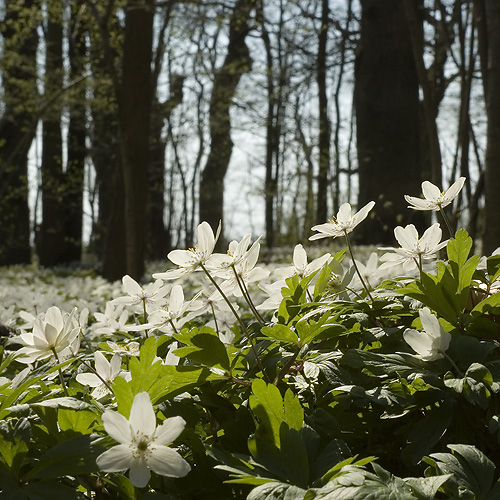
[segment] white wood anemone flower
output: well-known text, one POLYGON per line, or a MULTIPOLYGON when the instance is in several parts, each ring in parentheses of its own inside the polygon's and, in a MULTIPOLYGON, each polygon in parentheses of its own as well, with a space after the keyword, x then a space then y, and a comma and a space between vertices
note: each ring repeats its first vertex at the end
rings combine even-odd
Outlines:
POLYGON ((435 185, 428 181, 424 181, 422 184, 422 193, 425 199, 404 195, 405 199, 410 205, 407 207, 415 210, 426 211, 428 210, 437 211, 441 210, 452 202, 462 189, 466 179, 465 177, 461 177, 446 190, 442 191, 435 185))
POLYGON ((173 250, 166 256, 172 263, 178 266, 178 269, 174 269, 161 273, 157 273, 153 274, 153 278, 167 280, 180 278, 179 277, 201 269, 201 266, 204 266, 213 253, 217 241, 221 231, 221 223, 219 225, 215 235, 208 223, 204 221, 196 228, 197 239, 197 243, 195 247, 186 250, 178 249, 173 250))
POLYGON ((397 265, 402 265, 405 271, 410 271, 418 266, 422 259, 433 259, 438 252, 447 245, 448 240, 441 242, 442 235, 442 231, 439 223, 435 223, 425 231, 421 238, 419 238, 418 232, 414 225, 410 224, 405 227, 397 226, 394 230, 395 237, 402 248, 381 247, 379 250, 388 250, 392 253, 387 253, 381 256, 383 263, 379 268, 382 269, 397 265))
POLYGON ((375 201, 371 201, 354 214, 351 214, 352 210, 350 203, 345 203, 341 205, 337 214, 336 218, 329 222, 313 226, 311 229, 315 231, 319 232, 309 237, 310 241, 328 237, 336 238, 337 237, 344 236, 353 231, 355 227, 361 223, 367 216, 375 204, 375 201))
POLYGON ((106 358, 101 351, 96 351, 94 354, 94 364, 96 373, 81 373, 77 374, 76 379, 81 384, 94 388, 91 395, 94 399, 100 399, 106 396, 110 391, 109 387, 117 376, 121 376, 127 380, 131 378, 130 373, 122 370, 121 365, 122 357, 118 354, 114 354, 110 362, 106 358))
POLYGON ((419 315, 422 323, 423 331, 420 332, 414 329, 409 328, 404 331, 403 337, 410 347, 416 352, 418 357, 424 361, 433 361, 442 358, 445 352, 448 348, 451 340, 451 334, 443 329, 438 319, 428 308, 425 307, 419 310, 419 315))
POLYGON ((114 446, 97 457, 96 462, 99 468, 106 472, 119 472, 129 470, 129 479, 134 486, 141 488, 148 484, 152 470, 158 475, 170 477, 185 477, 191 469, 189 463, 178 453, 167 446, 175 440, 182 432, 186 423, 182 417, 178 416, 167 418, 160 426, 156 427, 156 417, 148 392, 141 392, 136 395, 133 401, 129 419, 119 413, 108 410, 103 413, 102 420, 107 433, 120 444, 114 446))
POLYGON ((76 313, 76 308, 69 314, 64 314, 58 307, 54 306, 48 309, 43 318, 36 318, 34 322, 32 332, 22 332, 19 337, 20 341, 24 346, 18 352, 17 361, 29 364, 38 360, 42 360, 53 356, 58 360, 62 359, 69 355, 73 355, 79 350, 79 327, 75 327, 73 320, 76 313))

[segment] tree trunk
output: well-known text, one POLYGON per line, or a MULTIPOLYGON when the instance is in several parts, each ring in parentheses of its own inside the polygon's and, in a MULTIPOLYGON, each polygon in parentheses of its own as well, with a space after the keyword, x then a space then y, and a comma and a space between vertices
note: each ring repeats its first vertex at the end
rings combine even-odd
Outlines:
POLYGON ((126 251, 127 273, 137 280, 142 279, 144 273, 145 243, 147 223, 146 213, 148 185, 149 140, 152 93, 151 84, 151 69, 153 33, 154 0, 129 0, 126 9, 122 79, 119 97, 120 135, 125 203, 126 251))
POLYGON ((488 255, 500 245, 500 205, 499 201, 500 183, 500 94, 498 90, 500 86, 500 3, 496 0, 485 0, 485 6, 487 29, 487 67, 486 82, 487 92, 486 96, 487 128, 487 144, 485 168, 485 225, 483 237, 483 253, 488 255))
MULTIPOLYGON (((41 166, 42 188, 42 220, 40 228, 40 236, 37 248, 40 264, 49 267, 62 263, 62 259, 64 248, 63 201, 63 188, 61 117, 61 108, 60 101, 56 100, 46 108, 43 118, 43 140, 41 166)), ((46 33, 46 55, 45 100, 49 101, 63 86, 63 67, 62 44, 63 37, 62 18, 62 12, 53 8, 48 10, 49 17, 46 33)))
POLYGON ((36 55, 38 39, 36 30, 37 26, 36 11, 33 0, 26 0, 17 7, 10 2, 5 5, 5 16, 0 29, 4 38, 2 63, 3 75, 3 96, 4 108, 0 124, 0 265, 26 264, 31 262, 29 206, 28 202, 28 153, 36 131, 36 111, 38 104, 38 94, 36 84, 36 55))
POLYGON ((201 175, 199 208, 200 214, 200 219, 206 221, 215 229, 222 220, 223 223, 224 178, 230 161, 233 145, 231 138, 230 108, 237 86, 242 75, 250 70, 252 63, 245 39, 250 29, 247 22, 249 16, 257 0, 237 0, 230 18, 229 39, 226 57, 222 65, 215 74, 210 104, 209 118, 210 124, 211 147, 205 167, 201 175))
MULTIPOLYGON (((68 263, 81 260, 82 252, 83 204, 85 161, 87 153, 86 148, 86 92, 87 88, 85 83, 80 83, 73 89, 69 97, 69 112, 67 165, 64 177, 64 215, 63 219, 64 227, 64 251, 63 260, 68 263)), ((86 52, 85 32, 80 25, 72 21, 71 29, 69 35, 69 51, 70 73, 72 80, 80 77, 84 72, 84 67, 86 52)))
POLYGON ((319 167, 317 181, 317 197, 316 224, 324 223, 328 218, 328 191, 330 163, 330 123, 328 115, 328 104, 326 74, 327 45, 329 18, 329 0, 322 0, 322 9, 321 24, 318 41, 317 68, 317 76, 319 107, 319 167))
POLYGON ((371 200, 378 202, 373 212, 375 216, 365 221, 355 233, 361 243, 379 243, 390 244, 394 242, 393 230, 395 226, 417 221, 422 214, 408 210, 403 194, 420 193, 419 130, 419 84, 410 40, 408 36, 408 26, 402 4, 399 0, 362 0, 361 36, 355 70, 355 86, 354 95, 356 112, 359 173, 359 208, 371 200))

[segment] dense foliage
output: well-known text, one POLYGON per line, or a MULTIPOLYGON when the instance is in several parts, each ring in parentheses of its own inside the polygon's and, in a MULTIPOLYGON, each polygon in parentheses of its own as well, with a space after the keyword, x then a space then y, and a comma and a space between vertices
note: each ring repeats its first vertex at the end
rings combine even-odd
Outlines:
MULTIPOLYGON (((352 259, 343 250, 308 261, 303 246, 295 247, 293 266, 268 265, 256 268, 260 245, 249 236, 230 244, 228 254, 213 253, 216 237, 205 222, 198 227, 198 246, 191 250, 174 250, 168 257, 179 267, 153 275, 159 278, 143 287, 128 276, 115 285, 89 276, 61 276, 19 267, 2 270, 0 320, 4 337, 0 372, 0 498, 37 499, 59 498, 182 499, 366 499, 499 498, 500 488, 495 464, 500 461, 500 360, 499 356, 500 256, 471 255, 473 242, 463 228, 447 241, 445 259, 430 262, 427 254, 442 247, 440 225, 434 224, 420 239, 411 226, 394 231, 401 247, 383 256, 381 266, 375 253, 362 263, 354 260, 347 234, 368 215, 369 206, 354 214, 344 205, 330 227, 343 230, 352 259)), ((315 230, 328 231, 324 224, 315 230)))

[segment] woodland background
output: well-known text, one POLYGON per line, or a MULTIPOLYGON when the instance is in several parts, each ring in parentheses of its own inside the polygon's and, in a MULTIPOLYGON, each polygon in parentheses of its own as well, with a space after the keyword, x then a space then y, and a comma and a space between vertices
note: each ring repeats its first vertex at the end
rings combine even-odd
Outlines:
POLYGON ((444 187, 462 174, 468 181, 455 207, 456 218, 477 241, 481 238, 485 255, 500 245, 500 2, 496 0, 67 0, 5 0, 0 3, 1 60, 0 129, 0 266, 30 263, 35 253, 40 265, 50 267, 81 261, 83 252, 97 256, 103 276, 114 281, 126 274, 141 279, 145 260, 162 259, 170 248, 192 246, 197 221, 206 220, 215 228, 222 219, 224 235, 261 220, 268 256, 275 247, 306 240, 313 224, 328 221, 345 200, 361 206, 371 200, 377 201, 373 217, 360 226, 357 243, 393 244, 393 227, 410 223, 426 229, 430 216, 407 209, 403 194, 418 196, 423 179, 444 187), (227 217, 232 210, 223 200, 235 192, 249 219, 227 217), (83 245, 83 213, 92 227, 83 245), (224 183, 232 172, 244 172, 234 181, 224 183))

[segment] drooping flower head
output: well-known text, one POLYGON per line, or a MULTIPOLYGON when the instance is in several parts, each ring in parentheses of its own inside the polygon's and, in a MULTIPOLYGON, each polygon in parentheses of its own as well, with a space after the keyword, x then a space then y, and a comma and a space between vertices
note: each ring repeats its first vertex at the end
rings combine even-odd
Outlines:
POLYGON ((96 461, 99 468, 106 472, 119 472, 129 470, 129 479, 135 487, 144 487, 148 484, 152 470, 158 475, 170 477, 183 477, 188 474, 191 468, 188 462, 178 453, 167 446, 175 440, 182 432, 186 423, 182 417, 178 416, 167 418, 160 426, 156 427, 156 417, 148 392, 141 392, 135 396, 132 405, 129 419, 119 413, 108 410, 103 413, 102 419, 105 430, 113 439, 120 443, 101 454, 96 461))
POLYGON ((419 310, 419 315, 422 323, 423 331, 420 332, 414 329, 407 328, 403 334, 404 339, 423 361, 433 361, 442 358, 445 352, 448 348, 451 340, 451 334, 443 329, 438 319, 428 308, 425 307, 419 310))
POLYGON ((435 185, 428 181, 424 181, 422 184, 422 193, 425 199, 405 195, 405 200, 411 204, 407 207, 416 210, 424 211, 428 210, 437 211, 441 210, 452 202, 462 189, 466 179, 465 177, 461 177, 446 190, 442 191, 435 185))
POLYGON ((318 233, 309 237, 310 241, 328 237, 334 237, 344 236, 354 230, 354 228, 364 220, 375 204, 375 201, 371 201, 354 214, 351 214, 352 210, 350 203, 345 203, 340 207, 336 217, 332 221, 322 224, 316 225, 312 227, 312 231, 318 231, 318 233))

